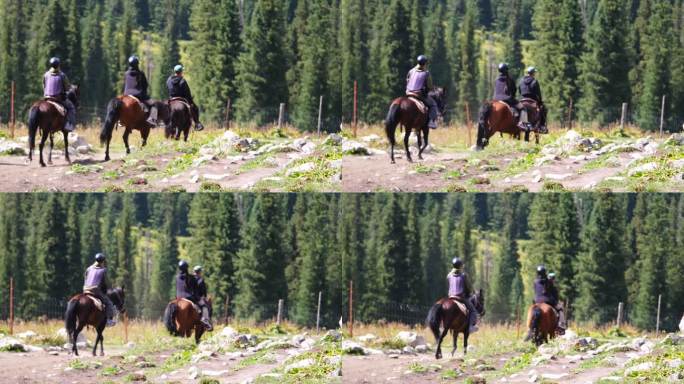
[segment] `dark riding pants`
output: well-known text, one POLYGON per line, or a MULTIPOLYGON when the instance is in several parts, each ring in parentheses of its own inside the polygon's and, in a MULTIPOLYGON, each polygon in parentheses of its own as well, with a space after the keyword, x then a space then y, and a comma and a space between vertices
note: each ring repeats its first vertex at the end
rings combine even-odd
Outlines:
POLYGON ((105 311, 107 319, 113 319, 115 315, 115 308, 113 303, 107 295, 102 293, 100 289, 94 289, 84 292, 84 293, 92 295, 102 301, 105 307, 105 311))

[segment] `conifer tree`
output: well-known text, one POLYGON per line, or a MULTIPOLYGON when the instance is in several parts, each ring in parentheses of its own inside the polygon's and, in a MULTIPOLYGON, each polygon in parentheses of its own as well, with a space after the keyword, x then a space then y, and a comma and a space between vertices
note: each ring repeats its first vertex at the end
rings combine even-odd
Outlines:
POLYGON ((522 29, 520 17, 521 9, 521 0, 514 0, 510 2, 510 14, 508 22, 508 32, 504 42, 504 61, 509 64, 511 77, 516 81, 523 73, 523 63, 521 39, 522 37, 522 29))
POLYGON ((364 101, 369 89, 369 80, 367 75, 368 67, 368 37, 367 24, 365 19, 366 9, 366 0, 341 0, 340 11, 340 20, 339 47, 341 54, 341 71, 340 78, 343 104, 342 109, 343 120, 348 122, 352 120, 353 111, 354 81, 357 81, 359 105, 365 105, 364 101))
POLYGON ((102 6, 99 2, 95 2, 91 9, 89 9, 84 20, 83 38, 82 42, 83 46, 82 50, 83 54, 82 60, 84 65, 83 69, 82 80, 84 85, 81 89, 81 100, 83 104, 89 107, 97 107, 105 104, 107 99, 114 93, 109 82, 109 66, 105 62, 105 54, 103 48, 103 31, 100 23, 103 16, 102 6))
POLYGON ((285 32, 283 4, 281 0, 256 0, 250 26, 246 30, 244 51, 239 58, 237 79, 240 98, 237 107, 238 117, 244 121, 253 121, 260 125, 275 121, 277 117, 279 105, 287 100, 287 85, 285 76, 287 59, 284 49, 284 40, 285 32))
POLYGON ((466 4, 466 12, 459 32, 460 64, 459 68, 461 77, 458 84, 458 110, 465 119, 465 110, 467 104, 471 112, 471 116, 474 116, 472 111, 476 111, 478 102, 477 98, 478 68, 477 64, 479 48, 475 33, 477 13, 476 10, 476 5, 474 0, 468 0, 466 4))
MULTIPOLYGON (((519 291, 515 293, 516 297, 512 296, 514 282, 519 275, 520 271, 520 264, 518 258, 518 252, 517 241, 515 237, 516 232, 513 207, 509 204, 504 212, 504 226, 499 239, 499 249, 495 256, 495 261, 492 273, 488 306, 493 319, 499 322, 511 319, 514 314, 515 309, 510 304, 517 303, 520 293, 519 291)), ((504 197, 505 201, 511 201, 508 197, 504 197)))
POLYGON ((180 63, 180 56, 178 40, 177 16, 175 6, 176 1, 172 0, 166 0, 164 8, 165 10, 165 27, 162 35, 161 48, 161 54, 155 66, 155 73, 151 85, 152 96, 161 99, 165 99, 169 97, 166 82, 168 78, 172 73, 174 67, 180 63))
POLYGON ((218 2, 209 0, 199 0, 194 2, 190 21, 192 42, 190 48, 192 55, 192 60, 188 66, 190 75, 196 86, 194 92, 197 102, 201 107, 208 121, 220 121, 224 116, 228 98, 235 101, 238 95, 236 81, 236 63, 242 48, 242 41, 239 14, 236 4, 234 0, 222 0, 218 2))
POLYGON ((445 11, 444 6, 440 2, 437 6, 429 22, 429 26, 427 29, 427 38, 425 51, 430 61, 430 70, 433 80, 435 86, 446 88, 448 93, 452 80, 451 73, 447 50, 445 23, 445 11))
POLYGON ((178 261, 178 244, 177 235, 178 229, 176 219, 175 201, 176 197, 169 194, 165 194, 161 198, 162 225, 158 235, 158 246, 157 255, 153 259, 152 273, 151 277, 149 302, 145 307, 148 317, 160 317, 169 300, 175 296, 172 292, 175 292, 174 277, 178 261))
POLYGON ((67 0, 64 5, 67 21, 66 29, 65 31, 67 44, 66 49, 66 54, 64 58, 63 70, 67 73, 71 82, 75 84, 81 84, 83 79, 82 57, 81 34, 81 14, 79 8, 79 0, 67 0))
POLYGON ((627 41, 628 30, 627 11, 622 0, 601 0, 591 27, 588 32, 587 51, 582 58, 581 69, 582 99, 580 104, 581 116, 586 121, 597 121, 602 125, 613 123, 620 118, 622 104, 630 99, 628 72, 624 69, 630 64, 627 41))
MULTIPOLYGON (((6 94, 11 87, 11 82, 14 81, 16 89, 17 95, 23 95, 26 91, 26 76, 25 71, 22 65, 27 59, 26 44, 27 36, 25 32, 28 28, 25 18, 25 1, 21 0, 2 0, 0 3, 0 92, 6 94)), ((10 100, 6 96, 0 99, 0 116, 4 122, 9 120, 10 100)), ((23 103, 19 103, 18 108, 20 111, 24 109, 23 103)))
POLYGON ((82 282, 77 277, 81 276, 83 272, 83 267, 81 263, 81 232, 79 216, 80 208, 78 202, 81 196, 74 194, 69 195, 63 195, 63 205, 65 209, 65 219, 66 257, 65 265, 67 280, 69 284, 67 291, 70 295, 81 290, 82 286, 82 282))
POLYGON ((127 293, 126 305, 130 309, 135 309, 136 297, 133 284, 135 272, 135 264, 134 260, 135 254, 135 237, 133 232, 134 220, 134 202, 132 196, 125 196, 122 200, 122 208, 117 220, 114 235, 116 239, 116 255, 110 255, 109 258, 116 258, 116 278, 112 283, 118 287, 124 287, 127 293))

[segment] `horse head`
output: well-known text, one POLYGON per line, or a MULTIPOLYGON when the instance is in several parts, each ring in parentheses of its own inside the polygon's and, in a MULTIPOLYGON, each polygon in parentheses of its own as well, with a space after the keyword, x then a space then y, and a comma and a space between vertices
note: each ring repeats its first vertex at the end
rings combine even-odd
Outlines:
POLYGON ((447 110, 446 93, 446 89, 441 87, 436 87, 431 91, 429 92, 429 96, 433 98, 437 104, 439 112, 442 117, 445 116, 447 110))
POLYGON ((125 292, 123 287, 119 287, 108 290, 107 294, 110 299, 120 313, 125 313, 125 309, 124 305, 125 301, 125 292))
POLYGON ((478 290, 473 296, 472 300, 473 304, 480 315, 480 316, 484 316, 486 311, 485 310, 485 298, 484 293, 482 289, 478 290))
POLYGON ((80 92, 80 88, 78 85, 74 85, 72 84, 67 92, 67 98, 71 101, 75 108, 79 107, 80 92))

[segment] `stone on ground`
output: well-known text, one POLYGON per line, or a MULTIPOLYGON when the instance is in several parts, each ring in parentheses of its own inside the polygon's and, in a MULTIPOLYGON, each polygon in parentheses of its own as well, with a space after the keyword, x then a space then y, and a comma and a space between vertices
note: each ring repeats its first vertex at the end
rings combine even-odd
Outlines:
POLYGON ((415 347, 419 345, 425 345, 426 342, 423 336, 413 332, 406 331, 402 331, 397 334, 397 339, 398 339, 408 346, 415 347))

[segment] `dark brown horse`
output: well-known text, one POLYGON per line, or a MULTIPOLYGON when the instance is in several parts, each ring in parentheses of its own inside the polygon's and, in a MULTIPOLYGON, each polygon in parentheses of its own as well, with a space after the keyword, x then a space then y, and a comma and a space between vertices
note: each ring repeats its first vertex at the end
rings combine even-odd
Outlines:
MULTIPOLYGON (((395 99, 391 105, 385 123, 385 131, 391 147, 390 152, 392 165, 396 163, 394 155, 394 148, 396 145, 396 139, 395 135, 397 126, 401 125, 405 129, 404 141, 408 162, 413 162, 409 148, 409 141, 411 132, 415 130, 417 136, 419 153, 418 158, 422 160, 422 154, 429 144, 429 136, 430 130, 428 126, 428 116, 427 112, 422 112, 416 105, 411 97, 406 96, 395 99)), ((428 94, 436 101, 440 115, 444 115, 446 107, 446 91, 442 88, 436 88, 428 94)))
MULTIPOLYGON (((200 340, 207 328, 201 322, 201 316, 190 301, 186 299, 177 299, 170 302, 167 306, 164 313, 163 321, 168 331, 174 336, 189 338, 194 330, 196 343, 199 344, 200 340)), ((211 317, 212 308, 211 299, 206 300, 209 311, 211 317)))
MULTIPOLYGON (((28 160, 32 163, 33 151, 35 147, 35 141, 39 128, 41 135, 41 141, 39 145, 40 159, 40 166, 45 167, 46 165, 43 158, 43 150, 47 139, 50 138, 50 150, 48 156, 48 164, 52 165, 52 153, 54 146, 54 134, 60 132, 63 134, 65 147, 65 158, 68 163, 71 164, 69 153, 68 138, 69 132, 65 130, 67 120, 55 106, 49 100, 42 100, 33 104, 29 112, 28 126, 29 134, 29 151, 28 160)), ((79 91, 79 87, 73 84, 67 93, 67 97, 73 104, 76 109, 78 107, 79 91)))
MULTIPOLYGON (((85 326, 92 326, 98 331, 93 350, 93 356, 96 356, 98 342, 100 345, 100 355, 104 357, 103 344, 104 339, 103 332, 106 326, 107 320, 105 312, 97 308, 92 298, 86 294, 78 294, 71 298, 68 303, 65 315, 65 327, 67 331, 68 338, 68 342, 72 344, 72 353, 78 356, 78 351, 76 343, 79 334, 85 326)), ((121 314, 125 312, 124 304, 125 296, 123 288, 115 288, 108 291, 107 295, 121 314)))
POLYGON ((183 99, 175 98, 168 101, 169 114, 169 118, 165 128, 165 135, 167 139, 174 138, 179 141, 182 133, 184 136, 184 141, 187 142, 193 121, 193 113, 191 105, 183 99))
POLYGON ((538 346, 549 341, 549 339, 554 339, 556 336, 558 318, 554 309, 548 304, 543 303, 541 304, 533 304, 528 311, 528 334, 525 339, 526 342, 531 340, 538 346))
MULTIPOLYGON (((456 353, 457 347, 458 333, 464 333, 464 354, 467 354, 468 342, 470 328, 468 318, 454 302, 454 299, 448 298, 440 299, 430 310, 426 322, 427 326, 432 330, 434 336, 437 341, 436 359, 442 359, 441 345, 448 332, 451 331, 453 336, 453 347, 452 356, 456 353)), ((470 298, 480 316, 484 316, 485 312, 484 307, 484 295, 482 289, 470 298)))
POLYGON ((535 141, 538 146, 540 139, 540 131, 542 124, 542 110, 533 100, 523 99, 522 103, 528 114, 528 120, 533 126, 531 131, 522 130, 517 124, 509 106, 503 102, 497 101, 490 101, 485 103, 480 110, 479 116, 477 142, 477 150, 483 150, 489 143, 490 138, 497 133, 508 134, 516 138, 521 138, 521 134, 525 132, 525 141, 530 142, 530 132, 535 133, 535 141))
MULTIPOLYGON (((106 150, 105 161, 110 161, 110 143, 112 138, 113 132, 117 125, 123 126, 125 130, 123 136, 127 154, 131 153, 128 139, 131 133, 135 130, 140 131, 143 140, 142 147, 146 146, 150 133, 153 126, 148 123, 146 114, 137 99, 129 96, 120 96, 110 101, 107 108, 107 115, 100 136, 101 143, 106 145, 106 150)), ((156 101, 154 104, 158 111, 158 121, 168 121, 168 105, 163 102, 156 101)))

